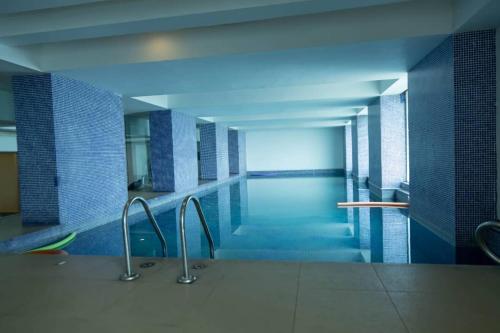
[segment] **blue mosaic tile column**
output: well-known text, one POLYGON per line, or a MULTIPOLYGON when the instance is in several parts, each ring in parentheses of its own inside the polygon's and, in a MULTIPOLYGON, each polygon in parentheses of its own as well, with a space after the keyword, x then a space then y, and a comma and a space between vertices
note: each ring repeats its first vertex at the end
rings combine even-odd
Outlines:
POLYGON ((352 119, 351 117, 351 137, 352 157, 352 175, 354 178, 354 175, 358 174, 358 155, 357 134, 357 126, 356 122, 357 118, 353 117, 352 119))
POLYGON ((353 162, 353 157, 352 136, 352 125, 347 125, 344 127, 345 141, 344 153, 345 159, 345 171, 346 177, 350 177, 352 176, 353 162))
POLYGON ((408 218, 398 209, 382 208, 370 209, 371 239, 371 261, 383 263, 409 263, 408 240, 408 218))
POLYGON ((24 224, 62 224, 69 230, 76 230, 83 227, 87 223, 106 222, 119 216, 127 197, 127 181, 123 108, 120 96, 84 83, 53 74, 14 76, 12 82, 15 102, 22 220, 24 224))
POLYGON ((356 121, 352 123, 352 128, 353 164, 353 172, 352 172, 354 181, 360 183, 364 183, 367 181, 369 173, 369 154, 368 131, 368 116, 364 115, 360 115, 356 117, 356 121))
POLYGON ((239 151, 238 132, 237 130, 229 129, 228 132, 228 150, 229 166, 229 170, 230 174, 239 174, 239 151))
POLYGON ((474 246, 473 233, 477 225, 484 221, 495 219, 496 187, 496 79, 495 30, 462 33, 451 36, 429 54, 409 72, 409 111, 411 216, 450 243, 459 247, 474 246))
POLYGON ((228 132, 228 138, 229 170, 230 174, 235 174, 246 175, 246 138, 245 133, 237 130, 229 129, 228 132))
POLYGON ((238 131, 238 137, 239 157, 239 174, 242 175, 246 175, 247 171, 246 147, 246 133, 242 131, 238 131))
POLYGON ((404 95, 395 95, 391 96, 382 96, 377 99, 375 103, 369 106, 369 154, 370 158, 369 169, 369 185, 371 193, 379 198, 386 199, 392 199, 401 182, 405 180, 406 174, 406 108, 404 95))
POLYGON ((218 198, 219 226, 220 238, 220 244, 222 248, 229 243, 232 237, 231 212, 231 194, 230 187, 226 186, 217 188, 218 198))
POLYGON ((198 184, 196 129, 196 118, 177 112, 166 110, 160 111, 150 112, 150 129, 151 161, 153 190, 164 192, 180 192, 195 188, 198 184))
POLYGON ((208 180, 221 180, 229 177, 228 139, 228 128, 220 124, 214 123, 200 125, 200 152, 201 174, 201 179, 208 180))
MULTIPOLYGON (((371 248, 370 233, 370 208, 359 208, 354 210, 354 238, 358 241, 360 249, 365 253, 369 252, 371 248)), ((354 183, 353 194, 353 201, 370 201, 370 194, 368 189, 362 186, 361 187, 354 183)))

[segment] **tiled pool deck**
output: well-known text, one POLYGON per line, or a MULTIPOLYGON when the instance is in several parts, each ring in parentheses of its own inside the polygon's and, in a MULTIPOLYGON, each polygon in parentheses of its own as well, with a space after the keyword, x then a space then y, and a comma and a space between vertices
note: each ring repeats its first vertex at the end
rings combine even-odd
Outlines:
MULTIPOLYGON (((179 285, 175 281, 180 269, 178 260, 151 259, 157 263, 153 268, 143 269, 137 268, 144 276, 133 282, 123 282, 116 280, 122 269, 122 258, 117 257, 12 255, 0 257, 0 332, 199 332, 230 333, 247 332, 425 332, 500 332, 498 310, 500 306, 500 267, 481 266, 405 265, 349 264, 247 261, 209 261, 206 269, 196 271, 200 279, 194 285, 179 285)), ((136 266, 150 259, 137 257, 134 262, 136 266)))

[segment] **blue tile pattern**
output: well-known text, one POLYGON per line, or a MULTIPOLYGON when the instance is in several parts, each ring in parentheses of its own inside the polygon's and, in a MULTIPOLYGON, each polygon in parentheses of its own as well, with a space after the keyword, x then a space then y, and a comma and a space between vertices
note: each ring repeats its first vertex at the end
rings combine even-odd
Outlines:
POLYGON ((399 187, 400 183, 406 179, 406 108, 404 94, 401 95, 382 96, 373 104, 369 107, 369 153, 370 156, 369 175, 370 190, 379 198, 392 198, 395 192, 399 187))
POLYGON ((28 224, 49 223, 58 223, 77 230, 88 222, 119 214, 127 198, 127 184, 123 109, 120 96, 81 82, 52 74, 13 77, 13 84, 19 145, 22 213, 23 222, 28 224))
POLYGON ((174 111, 172 114, 172 125, 174 172, 175 184, 175 192, 184 191, 193 189, 198 186, 198 169, 197 150, 196 127, 196 118, 179 112, 174 111))
POLYGON ((196 187, 198 183, 196 133, 196 118, 177 112, 168 110, 160 111, 150 112, 151 161, 153 186, 154 191, 174 192, 185 191, 196 187))
POLYGON ((221 180, 229 177, 228 139, 228 128, 220 124, 214 123, 200 125, 200 152, 201 174, 201 179, 205 179, 207 180, 214 179, 221 180))
POLYGON ((345 161, 345 173, 348 178, 352 175, 353 161, 353 157, 352 136, 352 125, 347 125, 344 127, 345 141, 344 151, 345 161))
POLYGON ((356 120, 352 128, 353 136, 352 146, 353 144, 353 178, 360 182, 364 182, 369 174, 369 153, 368 130, 368 116, 364 115, 360 115, 356 117, 356 120))
POLYGON ((370 209, 371 237, 371 262, 396 263, 409 263, 408 223, 408 218, 397 209, 380 208, 370 209))
POLYGON ((150 129, 150 146, 152 183, 153 191, 166 192, 175 192, 174 165, 173 147, 172 126, 172 111, 168 110, 164 110, 162 111, 154 111, 149 113, 150 129))
POLYGON ((410 212, 412 217, 451 243, 460 247, 474 245, 473 232, 476 226, 483 221, 495 218, 496 186, 496 83, 495 30, 461 33, 449 37, 418 64, 409 74, 410 176, 411 207, 410 212))
POLYGON ((452 243, 454 243, 455 194, 454 123, 454 106, 452 37, 449 37, 410 71, 408 75, 409 111, 410 187, 411 199, 410 216, 424 224, 428 224, 433 230, 452 243))
POLYGON ((495 219, 496 215, 496 99, 496 30, 488 30, 456 34, 453 39, 454 67, 454 94, 455 116, 455 165, 456 181, 455 185, 456 215, 456 241, 458 246, 473 245, 474 241, 472 236, 475 229, 479 224, 485 221, 495 219))
POLYGON ((241 175, 245 175, 247 171, 246 149, 246 133, 242 131, 238 131, 238 137, 239 165, 239 174, 241 175))
MULTIPOLYGON (((369 148, 369 178, 370 188, 373 193, 373 184, 380 190, 382 187, 382 131, 381 108, 380 98, 377 98, 375 102, 368 107, 369 148)), ((379 192, 374 194, 380 196, 379 192)))
POLYGON ((239 137, 238 132, 237 130, 229 129, 228 132, 228 146, 229 170, 230 174, 239 174, 240 170, 239 161, 239 137))
POLYGON ((357 134, 357 126, 356 122, 357 118, 353 117, 352 119, 351 117, 351 135, 352 155, 352 176, 357 175, 358 173, 358 155, 357 134))
POLYGON ((36 76, 14 76, 12 80, 12 86, 14 98, 17 129, 18 161, 20 196, 20 204, 24 224, 59 224, 59 207, 57 181, 56 148, 54 124, 52 105, 52 93, 51 76, 47 74, 36 76))

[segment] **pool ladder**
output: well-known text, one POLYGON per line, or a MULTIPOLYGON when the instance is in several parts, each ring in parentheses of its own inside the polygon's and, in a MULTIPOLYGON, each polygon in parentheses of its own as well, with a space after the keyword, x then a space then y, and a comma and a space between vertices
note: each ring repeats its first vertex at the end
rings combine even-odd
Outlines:
POLYGON ((140 277, 140 273, 133 272, 131 264, 131 255, 129 235, 128 218, 129 208, 136 202, 141 203, 155 232, 159 239, 161 244, 164 257, 167 257, 167 244, 166 240, 161 231, 155 218, 150 209, 149 205, 145 199, 141 197, 135 197, 128 200, 125 205, 123 210, 122 219, 122 228, 124 244, 125 272, 118 278, 123 281, 132 281, 140 277))
POLYGON ((486 242, 482 236, 482 231, 490 228, 498 232, 500 232, 500 222, 496 221, 488 221, 480 224, 476 229, 475 233, 475 237, 476 241, 481 249, 492 259, 497 263, 500 264, 500 257, 497 255, 488 247, 486 242))
MULTIPOLYGON (((185 227, 186 213, 189 202, 193 201, 201 224, 203 228, 209 244, 210 255, 210 259, 214 259, 215 255, 215 248, 213 238, 209 229, 199 201, 196 197, 189 195, 183 201, 181 205, 179 220, 181 241, 182 261, 182 274, 176 281, 181 284, 190 284, 196 281, 197 277, 189 273, 188 260, 187 258, 188 254, 185 227)), ((136 202, 141 203, 148 217, 151 224, 161 243, 164 257, 167 257, 167 243, 147 202, 143 197, 134 197, 125 204, 122 217, 122 228, 124 244, 125 268, 125 272, 120 276, 120 280, 125 281, 132 281, 140 277, 140 274, 133 271, 131 263, 131 256, 128 221, 128 216, 129 208, 136 202)))
POLYGON ((182 259, 182 274, 177 280, 178 283, 183 284, 190 284, 196 281, 197 277, 189 273, 187 248, 185 226, 186 213, 187 207, 190 201, 194 201, 193 202, 197 211, 200 222, 202 225, 209 244, 210 254, 210 259, 214 259, 215 255, 215 251, 214 242, 208 226, 199 201, 195 196, 189 195, 183 201, 181 205, 180 216, 180 222, 179 220, 180 228, 181 243, 182 259))

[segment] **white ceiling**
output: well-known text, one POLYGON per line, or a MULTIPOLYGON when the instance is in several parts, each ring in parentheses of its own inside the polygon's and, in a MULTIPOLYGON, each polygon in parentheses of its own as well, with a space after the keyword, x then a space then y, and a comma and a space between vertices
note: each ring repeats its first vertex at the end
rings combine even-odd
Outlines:
POLYGON ((39 0, 5 0, 0 3, 0 74, 28 71, 55 72, 111 90, 124 96, 124 105, 127 113, 151 111, 166 108, 247 130, 267 128, 342 126, 353 116, 381 94, 401 92, 406 88, 406 72, 453 31, 498 26, 500 13, 492 14, 500 2, 495 0, 357 0, 189 0, 39 0))

